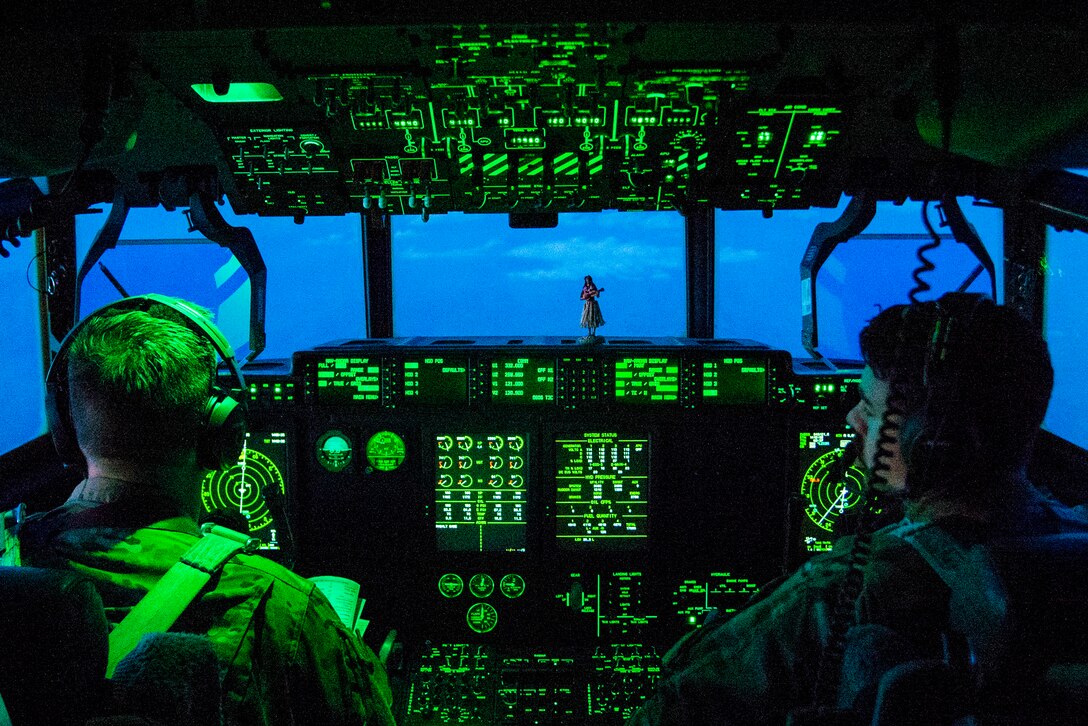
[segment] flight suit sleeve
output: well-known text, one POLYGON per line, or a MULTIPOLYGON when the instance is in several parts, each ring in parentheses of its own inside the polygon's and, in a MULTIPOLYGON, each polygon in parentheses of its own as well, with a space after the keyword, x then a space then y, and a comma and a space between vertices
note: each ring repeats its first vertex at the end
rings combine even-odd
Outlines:
POLYGON ((327 601, 316 591, 310 596, 308 610, 301 627, 295 661, 294 696, 292 700, 302 708, 301 713, 296 706, 296 718, 300 722, 349 726, 393 726, 392 695, 385 669, 371 649, 355 634, 346 628, 327 601))

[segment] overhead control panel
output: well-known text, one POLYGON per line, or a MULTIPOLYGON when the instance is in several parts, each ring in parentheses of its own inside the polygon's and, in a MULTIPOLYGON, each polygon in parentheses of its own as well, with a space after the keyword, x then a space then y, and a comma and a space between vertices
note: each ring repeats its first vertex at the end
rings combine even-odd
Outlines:
MULTIPOLYGON (((675 210, 703 202, 727 209, 781 209, 837 204, 850 116, 847 99, 810 80, 787 82, 764 66, 774 44, 732 36, 727 48, 721 31, 712 44, 693 49, 690 27, 570 23, 564 24, 360 27, 349 37, 332 29, 300 28, 262 33, 252 47, 234 47, 233 74, 214 89, 206 63, 193 63, 193 49, 169 35, 157 36, 138 50, 148 66, 179 100, 214 130, 231 202, 237 212, 279 215, 333 215, 370 210, 423 217, 446 212, 586 212, 603 210, 675 210)), ((227 32, 208 35, 197 53, 217 55, 246 40, 227 32)))

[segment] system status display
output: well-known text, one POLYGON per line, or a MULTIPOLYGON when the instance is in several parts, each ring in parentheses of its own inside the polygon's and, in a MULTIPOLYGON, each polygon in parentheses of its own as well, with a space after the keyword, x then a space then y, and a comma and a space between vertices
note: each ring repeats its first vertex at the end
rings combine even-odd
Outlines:
POLYGON ((650 458, 650 440, 646 435, 624 435, 610 433, 589 433, 556 440, 556 498, 557 538, 561 547, 571 549, 591 548, 600 549, 642 549, 647 543, 650 458))
POLYGON ((526 546, 527 480, 528 474, 526 436, 505 434, 437 434, 435 441, 435 506, 437 549, 443 551, 508 552, 524 551, 526 546))
POLYGON ((316 398, 319 403, 339 404, 344 403, 378 403, 381 399, 381 360, 376 358, 354 357, 329 357, 316 361, 316 398))
POLYGON ((535 403, 555 403, 555 395, 556 367, 554 359, 528 358, 512 358, 492 361, 490 366, 491 378, 491 401, 498 403, 526 404, 535 403))
POLYGON ((701 372, 701 397, 704 403, 731 405, 760 405, 766 403, 767 363, 761 359, 734 357, 726 357, 703 362, 701 372))
POLYGON ((615 360, 615 397, 623 402, 640 403, 656 403, 677 402, 679 398, 680 361, 673 358, 648 358, 632 357, 615 360))
POLYGON ((421 404, 437 404, 462 403, 468 401, 468 362, 466 358, 432 357, 406 359, 403 363, 404 397, 406 402, 421 404))

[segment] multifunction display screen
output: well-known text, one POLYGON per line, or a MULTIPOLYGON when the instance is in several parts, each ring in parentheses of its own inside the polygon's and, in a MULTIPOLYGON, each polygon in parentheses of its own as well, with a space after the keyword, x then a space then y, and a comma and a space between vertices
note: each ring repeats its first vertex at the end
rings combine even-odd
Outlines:
POLYGON ((328 357, 316 361, 316 399, 319 404, 377 403, 381 402, 381 362, 379 358, 359 357, 328 357))
POLYGON ((491 401, 497 403, 528 404, 546 404, 555 402, 556 380, 556 367, 554 358, 513 358, 493 360, 490 365, 490 379, 491 401))
POLYGON ((443 551, 510 552, 525 551, 526 534, 528 454, 526 434, 487 434, 441 433, 435 436, 435 512, 437 549, 443 551))
POLYGON ((247 522, 249 535, 260 540, 262 549, 278 550, 282 547, 285 506, 288 487, 287 434, 283 432, 251 432, 246 434, 246 448, 236 464, 228 469, 208 473, 202 482, 201 497, 204 510, 209 513, 218 511, 234 513, 247 522))
POLYGON ((766 401, 767 370, 766 361, 757 358, 733 357, 724 357, 703 361, 701 372, 701 398, 704 403, 731 405, 763 405, 766 401))
POLYGON ((678 358, 658 357, 629 357, 614 361, 615 387, 614 392, 617 400, 630 403, 666 403, 679 401, 680 362, 678 358))
POLYGON ((800 432, 800 467, 801 477, 800 492, 805 513, 801 523, 802 551, 811 554, 830 550, 837 535, 836 526, 842 516, 857 508, 860 503, 865 477, 864 471, 855 464, 841 471, 840 461, 846 447, 854 437, 853 432, 800 432))
POLYGON ((406 403, 423 404, 446 404, 468 402, 468 359, 463 357, 418 357, 408 359, 403 362, 403 378, 404 398, 406 403))
POLYGON ((643 549, 647 544, 650 471, 650 441, 648 435, 605 433, 586 433, 556 439, 556 501, 557 535, 560 547, 574 549, 643 549))

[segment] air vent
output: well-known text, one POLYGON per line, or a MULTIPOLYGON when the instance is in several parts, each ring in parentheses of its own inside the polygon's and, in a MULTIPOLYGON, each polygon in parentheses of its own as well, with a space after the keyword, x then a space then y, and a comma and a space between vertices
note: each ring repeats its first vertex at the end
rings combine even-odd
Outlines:
POLYGON ((465 339, 440 339, 432 342, 431 345, 471 345, 476 341, 465 339))
POLYGON ((507 341, 508 346, 509 345, 519 345, 524 343, 524 339, 512 339, 507 341))
POLYGON ((388 339, 371 339, 358 339, 350 340, 340 344, 341 347, 364 345, 369 345, 384 344, 388 342, 388 339))
POLYGON ((652 341, 640 339, 610 339, 608 342, 612 345, 649 345, 652 341))

